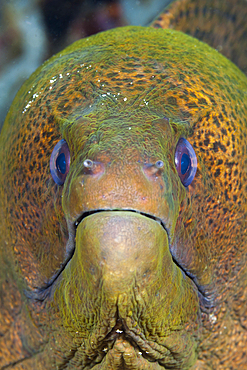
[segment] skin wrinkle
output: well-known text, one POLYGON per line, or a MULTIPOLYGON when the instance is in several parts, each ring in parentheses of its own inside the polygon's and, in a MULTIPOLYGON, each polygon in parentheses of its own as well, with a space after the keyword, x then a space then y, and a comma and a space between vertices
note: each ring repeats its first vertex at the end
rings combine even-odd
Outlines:
POLYGON ((246 365, 246 213, 246 97, 247 85, 246 76, 230 62, 210 47, 177 31, 137 27, 127 27, 110 31, 79 41, 44 64, 21 89, 9 113, 1 135, 0 194, 1 204, 0 243, 2 260, 6 262, 0 275, 1 303, 0 326, 4 325, 4 333, 10 333, 10 327, 19 326, 10 339, 4 335, 1 349, 15 347, 14 355, 0 358, 0 367, 26 370, 33 369, 87 369, 93 367, 97 370, 125 368, 131 369, 193 369, 208 368, 224 370, 237 366, 243 370, 246 365), (188 188, 184 188, 177 173, 174 161, 175 148, 180 137, 187 138, 197 154, 198 167, 195 179, 188 188), (50 176, 49 161, 54 145, 63 138, 68 142, 71 158, 70 171, 63 186, 56 185, 50 176), (87 159, 100 163, 100 170, 93 174, 84 170, 83 162, 87 159), (159 160, 164 162, 163 170, 153 173, 148 168, 159 160), (64 268, 64 262, 75 246, 74 254, 64 268), (148 214, 161 220, 163 227, 148 214), (11 298, 1 294, 9 290, 11 298), (55 275, 55 282, 47 287, 55 275), (142 356, 141 351, 151 352, 142 356))

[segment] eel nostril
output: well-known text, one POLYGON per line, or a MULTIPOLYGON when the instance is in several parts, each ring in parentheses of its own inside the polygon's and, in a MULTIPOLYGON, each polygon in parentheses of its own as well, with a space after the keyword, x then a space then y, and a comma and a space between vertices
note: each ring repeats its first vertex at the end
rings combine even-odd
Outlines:
POLYGON ((103 173, 105 168, 105 167, 103 163, 94 161, 90 159, 85 159, 83 163, 84 169, 85 174, 98 175, 103 173))
POLYGON ((161 160, 157 160, 155 164, 148 164, 144 165, 143 169, 146 175, 149 176, 157 176, 162 170, 164 166, 164 162, 161 160))
POLYGON ((92 160, 88 159, 84 160, 83 164, 85 168, 90 169, 92 169, 94 166, 94 162, 92 160))
POLYGON ((159 160, 155 163, 155 167, 158 169, 160 169, 164 167, 164 162, 160 160, 159 160))

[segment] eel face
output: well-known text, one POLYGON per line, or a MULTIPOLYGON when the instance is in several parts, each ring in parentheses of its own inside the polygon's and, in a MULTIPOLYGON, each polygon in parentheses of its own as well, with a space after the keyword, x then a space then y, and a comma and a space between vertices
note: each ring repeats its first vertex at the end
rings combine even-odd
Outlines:
POLYGON ((243 370, 246 363, 247 328, 246 309, 247 294, 246 235, 246 154, 247 78, 236 66, 208 46, 177 31, 137 27, 126 27, 105 32, 77 42, 48 61, 35 72, 19 92, 9 112, 0 138, 1 252, 1 347, 4 351, 0 361, 0 368, 23 369, 134 369, 229 369, 235 363, 243 370))

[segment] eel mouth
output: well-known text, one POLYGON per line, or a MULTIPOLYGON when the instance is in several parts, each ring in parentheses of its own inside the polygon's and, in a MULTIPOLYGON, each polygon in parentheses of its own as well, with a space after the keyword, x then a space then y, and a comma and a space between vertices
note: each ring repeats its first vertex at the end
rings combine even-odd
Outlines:
POLYGON ((72 225, 74 226, 74 234, 79 224, 80 223, 87 217, 94 214, 104 212, 122 212, 120 211, 136 213, 140 215, 144 216, 157 222, 163 227, 168 236, 168 240, 169 238, 169 232, 165 226, 165 225, 161 219, 153 215, 146 213, 133 209, 126 209, 122 208, 124 209, 100 209, 83 212, 76 220, 72 225))
POLYGON ((143 216, 155 221, 163 228, 168 237, 169 249, 174 263, 181 271, 183 275, 187 277, 192 281, 196 288, 198 292, 199 302, 200 300, 200 306, 203 312, 207 313, 211 313, 215 306, 215 292, 207 293, 206 287, 197 284, 195 277, 187 270, 177 261, 175 256, 171 252, 171 238, 170 233, 168 229, 162 219, 154 215, 147 213, 134 209, 125 208, 117 209, 112 209, 99 209, 87 211, 83 212, 80 216, 78 216, 76 220, 70 224, 69 231, 70 238, 68 239, 74 241, 72 247, 68 251, 68 257, 63 268, 64 269, 66 265, 70 260, 73 256, 75 249, 75 241, 76 231, 78 226, 83 220, 92 215, 97 213, 108 212, 119 212, 123 211, 125 212, 136 213, 143 216))
POLYGON ((65 261, 61 271, 60 270, 59 275, 72 258, 74 254, 76 246, 75 240, 76 238, 76 232, 78 227, 80 223, 84 221, 86 218, 95 214, 109 212, 124 212, 135 213, 139 215, 143 216, 156 222, 163 228, 168 238, 168 242, 170 247, 170 236, 169 232, 161 218, 157 217, 154 215, 142 212, 138 210, 126 208, 125 210, 124 208, 118 209, 112 209, 108 208, 110 209, 99 209, 87 211, 83 212, 81 215, 76 218, 76 220, 70 223, 68 228, 69 230, 69 239, 67 243, 66 250, 67 248, 67 256, 66 261, 65 261))
POLYGON ((119 212, 123 211, 125 212, 136 213, 143 216, 153 220, 160 224, 165 231, 167 235, 170 246, 170 237, 169 232, 164 223, 161 219, 153 215, 139 211, 139 210, 125 208, 118 209, 114 209, 108 208, 106 209, 97 209, 84 212, 80 215, 73 221, 68 221, 68 231, 69 237, 66 246, 66 256, 64 261, 61 265, 60 269, 41 287, 37 287, 32 293, 25 291, 27 298, 33 299, 41 302, 50 296, 52 287, 53 285, 64 270, 73 257, 75 251, 76 245, 75 241, 76 237, 76 231, 79 224, 88 217, 95 214, 99 213, 108 212, 119 212))
MULTIPOLYGON (((55 297, 55 302, 64 302, 65 306, 71 313, 75 324, 71 324, 75 331, 79 327, 79 333, 87 333, 84 341, 83 366, 102 370, 109 369, 158 369, 167 366, 176 366, 180 361, 185 364, 193 360, 195 344, 190 332, 197 323, 199 308, 196 289, 185 279, 173 261, 169 250, 168 233, 161 220, 155 217, 131 210, 120 210, 100 210, 88 212, 81 215, 73 222, 74 242, 74 253, 55 289, 57 293, 55 297), (75 307, 71 307, 70 298, 77 296, 75 307), (172 310, 175 319, 169 317, 172 310), (188 300, 185 306, 185 296, 188 300), (72 282, 68 291, 69 282, 72 282)), ((82 354, 78 346, 72 362, 77 362, 82 354)))
POLYGON ((191 364, 195 356, 194 329, 198 327, 200 311, 197 290, 192 280, 182 276, 181 271, 174 261, 170 252, 169 232, 160 218, 131 209, 109 209, 88 211, 78 216, 70 225, 70 239, 67 244, 68 258, 49 286, 38 296, 42 300, 49 296, 59 306, 62 301, 65 306, 61 314, 61 318, 65 309, 73 310, 73 318, 72 329, 77 333, 79 321, 82 334, 86 329, 87 335, 68 357, 64 358, 65 364, 74 363, 83 361, 83 368, 93 368, 100 370, 123 368, 127 370, 140 369, 149 369, 176 368, 179 363, 191 364), (70 298, 78 296, 77 304, 71 306, 70 298), (90 311, 85 303, 90 298, 90 311), (172 311, 175 319, 170 316, 172 311))
POLYGON ((178 263, 175 257, 171 252, 171 239, 169 231, 162 219, 154 215, 143 212, 133 209, 126 208, 116 209, 107 209, 97 209, 84 212, 80 215, 74 220, 68 222, 68 227, 69 237, 66 246, 66 257, 60 268, 44 286, 36 289, 36 291, 31 293, 31 296, 27 291, 26 294, 28 297, 38 301, 43 301, 50 296, 51 290, 53 285, 64 270, 73 257, 75 251, 76 245, 75 241, 76 239, 76 232, 79 224, 88 217, 95 214, 109 212, 126 212, 135 213, 139 215, 143 216, 156 222, 163 228, 166 234, 168 239, 169 247, 172 259, 175 265, 179 268, 183 275, 189 278, 197 289, 200 305, 202 311, 208 313, 212 312, 215 306, 214 301, 214 294, 208 295, 204 286, 200 286, 195 282, 195 277, 190 274, 182 265, 178 263))

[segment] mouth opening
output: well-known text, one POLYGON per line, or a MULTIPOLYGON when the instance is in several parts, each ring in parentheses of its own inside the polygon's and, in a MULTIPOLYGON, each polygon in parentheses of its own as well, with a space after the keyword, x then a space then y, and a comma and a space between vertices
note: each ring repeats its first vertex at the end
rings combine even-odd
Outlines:
POLYGON ((83 212, 82 215, 80 215, 74 223, 75 233, 79 224, 87 217, 94 214, 104 212, 131 212, 136 213, 143 216, 153 220, 157 222, 162 226, 166 233, 167 233, 169 242, 170 242, 169 237, 169 233, 165 225, 161 219, 151 214, 150 214, 133 209, 97 209, 99 210, 94 210, 83 212))
POLYGON ((55 282, 61 274, 74 255, 75 249, 75 244, 76 230, 79 224, 87 217, 97 213, 106 212, 131 212, 136 213, 158 222, 165 231, 168 237, 169 244, 170 246, 170 240, 169 233, 167 229, 161 219, 153 215, 136 210, 132 209, 95 209, 97 210, 92 210, 84 212, 77 218, 75 222, 70 224, 68 227, 69 234, 69 238, 66 246, 67 254, 65 259, 59 270, 52 277, 49 281, 45 283, 43 287, 39 287, 34 291, 31 292, 27 291, 25 293, 28 298, 41 302, 45 300, 46 298, 50 296, 52 287, 55 282))
MULTIPOLYGON (((168 238, 169 246, 171 245, 170 234, 163 221, 159 218, 153 215, 133 209, 97 209, 84 212, 72 223, 69 226, 69 239, 66 246, 67 250, 67 255, 64 261, 59 270, 42 288, 38 288, 33 292, 26 292, 27 297, 39 301, 43 301, 50 295, 52 287, 54 283, 58 278, 74 255, 75 249, 75 244, 76 230, 79 224, 86 218, 94 214, 104 212, 133 212, 153 220, 159 223, 166 233, 168 238)), ((195 285, 197 289, 201 308, 203 312, 210 313, 215 306, 214 301, 215 296, 214 292, 209 293, 204 286, 199 286, 196 282, 196 278, 189 273, 185 268, 178 263, 171 253, 174 264, 175 263, 185 276, 189 278, 195 285)))

